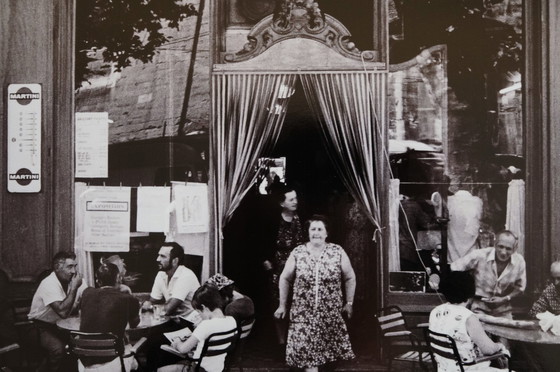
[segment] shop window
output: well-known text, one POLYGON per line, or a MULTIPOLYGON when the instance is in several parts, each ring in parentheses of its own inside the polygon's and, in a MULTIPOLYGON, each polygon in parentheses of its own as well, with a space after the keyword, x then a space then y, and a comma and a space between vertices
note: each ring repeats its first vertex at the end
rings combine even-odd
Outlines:
POLYGON ((524 254, 525 164, 521 86, 522 43, 521 12, 522 2, 518 1, 486 2, 483 8, 455 7, 449 2, 442 8, 442 3, 397 1, 400 26, 391 31, 391 65, 388 88, 389 134, 389 155, 392 173, 391 196, 391 237, 388 249, 389 290, 400 292, 430 292, 437 281, 437 274, 451 262, 475 249, 493 246, 495 234, 506 228, 518 236, 518 253, 524 254), (442 19, 441 14, 443 10, 449 17, 442 19))

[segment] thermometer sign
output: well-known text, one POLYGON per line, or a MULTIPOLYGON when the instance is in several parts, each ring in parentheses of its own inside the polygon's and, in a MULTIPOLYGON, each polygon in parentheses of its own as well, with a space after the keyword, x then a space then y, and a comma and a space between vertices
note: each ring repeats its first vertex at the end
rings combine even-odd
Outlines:
POLYGON ((7 147, 8 151, 7 163, 8 177, 8 191, 14 193, 35 193, 41 191, 41 123, 42 93, 40 84, 9 84, 8 89, 7 119, 8 123, 7 147))

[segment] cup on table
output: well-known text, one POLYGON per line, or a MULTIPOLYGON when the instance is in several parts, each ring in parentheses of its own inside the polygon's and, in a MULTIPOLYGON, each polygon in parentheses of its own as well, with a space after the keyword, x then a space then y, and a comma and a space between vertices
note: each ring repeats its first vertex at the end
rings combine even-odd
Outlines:
POLYGON ((153 305, 154 319, 158 321, 163 319, 165 315, 165 312, 164 305, 160 304, 155 304, 153 305))

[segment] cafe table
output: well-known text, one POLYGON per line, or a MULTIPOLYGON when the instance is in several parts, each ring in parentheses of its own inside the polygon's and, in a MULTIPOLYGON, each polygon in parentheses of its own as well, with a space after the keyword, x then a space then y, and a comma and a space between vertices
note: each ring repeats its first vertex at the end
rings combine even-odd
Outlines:
MULTIPOLYGON (((140 312, 140 321, 136 328, 130 329, 127 325, 127 331, 146 330, 160 325, 165 323, 171 319, 169 316, 159 316, 155 315, 153 311, 149 311, 145 312, 140 312)), ((56 323, 58 328, 62 330, 69 331, 79 331, 80 327, 80 319, 79 315, 74 317, 70 317, 63 319, 58 320, 56 323)))
POLYGON ((560 336, 554 335, 553 333, 544 331, 540 328, 538 320, 513 320, 484 315, 479 315, 479 319, 480 319, 486 332, 499 337, 514 341, 528 343, 543 344, 560 345, 560 336))

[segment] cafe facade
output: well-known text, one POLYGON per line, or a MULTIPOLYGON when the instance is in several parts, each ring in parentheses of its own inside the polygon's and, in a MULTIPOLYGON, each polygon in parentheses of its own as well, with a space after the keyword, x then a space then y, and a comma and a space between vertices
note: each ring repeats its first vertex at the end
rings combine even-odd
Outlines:
MULTIPOLYGON (((83 250, 84 210, 79 203, 85 191, 130 188, 133 198, 141 187, 202 186, 208 203, 208 228, 174 235, 184 245, 202 279, 216 272, 226 272, 242 286, 250 286, 251 279, 242 275, 256 265, 249 227, 271 200, 258 190, 258 183, 270 170, 271 159, 286 159, 278 163, 285 181, 299 186, 303 212, 328 214, 334 222, 333 238, 348 251, 359 280, 358 293, 364 312, 393 303, 410 312, 425 313, 441 301, 428 282, 457 250, 450 246, 452 204, 463 194, 481 206, 469 215, 476 223, 468 225, 478 247, 492 245, 492 234, 506 226, 517 232, 527 265, 527 303, 545 286, 549 264, 559 258, 560 189, 556 181, 560 131, 556 123, 560 108, 558 46, 560 10, 555 1, 472 2, 474 13, 456 14, 442 2, 418 2, 356 1, 346 8, 333 1, 286 1, 278 8, 273 1, 199 1, 200 14, 186 26, 198 39, 191 38, 179 52, 170 45, 150 64, 137 63, 117 74, 112 70, 99 86, 75 90, 73 72, 75 2, 18 0, 0 4, 2 36, 0 43, 2 73, 1 114, 5 129, 0 135, 5 160, 2 164, 0 267, 9 280, 9 297, 32 295, 38 276, 49 267, 52 256, 60 250, 77 250, 83 270, 89 277, 98 259, 108 251, 83 250), (39 113, 39 190, 11 189, 14 180, 8 159, 14 159, 9 126, 13 111, 9 89, 15 84, 38 84, 40 88, 39 113), (109 112, 109 175, 105 177, 76 177, 76 112, 109 112), (410 227, 413 217, 399 218, 404 201, 430 206, 433 219, 430 227, 416 227, 415 243, 428 269, 404 269, 402 226, 410 227), (436 33, 437 5, 442 7, 451 20, 444 32, 436 33), (148 69, 151 85, 135 69, 148 69), (127 104, 122 97, 142 88, 127 104), (182 90, 190 77, 191 91, 182 90), (477 39, 466 37, 476 31, 477 39)), ((152 276, 157 244, 170 236, 137 230, 131 225, 129 250, 121 252, 134 270, 152 276)), ((149 278, 140 290, 149 291, 149 278)))

